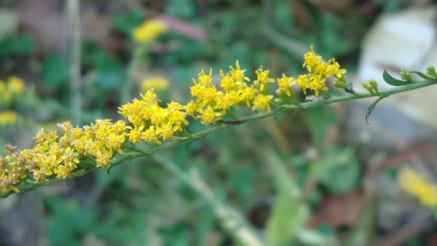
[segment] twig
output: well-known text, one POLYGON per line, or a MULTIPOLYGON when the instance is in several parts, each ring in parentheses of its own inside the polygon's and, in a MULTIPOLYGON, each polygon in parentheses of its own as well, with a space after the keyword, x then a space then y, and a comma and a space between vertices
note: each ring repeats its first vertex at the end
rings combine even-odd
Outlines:
POLYGON ((81 38, 80 15, 80 10, 79 0, 68 0, 67 6, 68 12, 68 31, 69 29, 68 37, 71 48, 70 57, 70 87, 72 95, 71 100, 72 122, 76 124, 80 124, 81 120, 81 104, 82 100, 81 95, 81 38))
POLYGON ((240 213, 232 207, 218 200, 214 195, 212 190, 194 169, 186 171, 178 167, 178 165, 170 160, 159 155, 156 155, 152 158, 175 175, 180 180, 193 189, 212 209, 214 213, 220 221, 223 228, 235 237, 242 245, 253 246, 260 246, 264 245, 240 213))

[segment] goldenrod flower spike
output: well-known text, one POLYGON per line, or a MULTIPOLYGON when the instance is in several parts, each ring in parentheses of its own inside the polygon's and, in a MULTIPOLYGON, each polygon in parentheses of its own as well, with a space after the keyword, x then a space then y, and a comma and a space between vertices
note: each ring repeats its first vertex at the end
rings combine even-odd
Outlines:
MULTIPOLYGON (((7 147, 7 156, 0 156, 0 196, 6 196, 14 192, 30 190, 42 185, 46 185, 57 180, 76 177, 100 167, 108 168, 135 157, 152 154, 156 151, 200 138, 218 130, 238 124, 275 115, 280 111, 317 107, 332 103, 376 96, 381 98, 402 92, 435 84, 437 78, 407 84, 383 91, 371 93, 354 93, 341 96, 334 96, 315 101, 297 102, 294 87, 300 87, 306 95, 310 90, 316 95, 329 91, 326 82, 330 77, 344 81, 345 72, 333 58, 326 62, 311 49, 305 56, 304 66, 308 72, 294 78, 283 75, 279 78, 270 77, 269 71, 262 68, 255 71, 256 80, 252 81, 248 78, 238 62, 227 71, 220 71, 220 81, 214 82, 212 69, 207 73, 201 71, 190 88, 191 100, 186 104, 171 102, 164 106, 160 102, 154 90, 149 90, 131 102, 119 107, 119 112, 125 119, 114 122, 108 119, 100 119, 89 125, 78 127, 66 122, 59 124, 57 130, 42 130, 36 135, 34 148, 17 150, 13 147, 7 147), (194 134, 188 134, 186 128, 190 124, 189 119, 200 120, 203 124, 212 126, 194 134), (257 113, 230 120, 229 114, 232 109, 234 115, 241 107, 245 107, 257 113), (275 84, 276 90, 269 88, 275 84), (148 146, 145 150, 144 143, 148 146)), ((4 83, 0 83, 0 94, 8 90, 4 83)), ((427 200, 421 195, 423 202, 430 205, 435 203, 433 199, 427 200)), ((20 86, 14 81, 16 93, 20 91, 20 86)), ((435 190, 428 185, 428 190, 435 190)))

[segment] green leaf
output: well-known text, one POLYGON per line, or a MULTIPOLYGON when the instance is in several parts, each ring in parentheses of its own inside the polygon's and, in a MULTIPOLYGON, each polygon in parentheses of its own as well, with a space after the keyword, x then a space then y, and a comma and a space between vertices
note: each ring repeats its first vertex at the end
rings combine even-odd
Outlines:
POLYGON ((275 26, 281 28, 289 28, 294 25, 293 24, 293 12, 291 8, 291 4, 287 2, 279 2, 275 4, 273 12, 275 12, 274 13, 273 17, 275 22, 275 26))
POLYGON ((114 70, 114 71, 103 73, 99 73, 95 81, 94 80, 95 86, 96 88, 102 91, 109 91, 116 90, 121 87, 124 82, 127 78, 126 74, 121 70, 114 70))
POLYGON ((356 93, 353 88, 353 85, 350 81, 348 84, 347 82, 346 88, 344 90, 348 93, 352 94, 356 94, 356 93))
POLYGON ((371 104, 368 108, 365 116, 365 120, 367 124, 369 124, 368 119, 378 103, 384 98, 386 97, 384 96, 383 96, 379 98, 371 104))
POLYGON ((340 194, 349 192, 355 189, 357 185, 360 174, 360 166, 355 154, 352 148, 340 149, 336 148, 332 148, 325 155, 322 161, 313 165, 312 174, 314 179, 318 180, 328 189, 330 193, 335 194, 340 194))
POLYGON ((190 18, 194 16, 196 12, 196 5, 193 1, 189 0, 172 0, 167 2, 166 7, 164 11, 167 15, 180 18, 190 18))
POLYGON ((116 70, 121 70, 123 67, 119 61, 111 54, 106 50, 100 47, 95 44, 87 42, 89 43, 84 43, 82 50, 82 61, 83 65, 87 68, 95 69, 99 71, 104 73, 109 72, 116 70))
POLYGON ((81 237, 87 233, 91 233, 97 220, 97 210, 92 205, 79 205, 76 201, 68 200, 63 200, 57 197, 49 197, 47 201, 47 205, 52 214, 46 221, 49 238, 52 245, 80 245, 81 237))
POLYGON ((251 168, 249 166, 245 166, 245 167, 240 168, 231 173, 229 182, 235 189, 238 194, 242 197, 247 198, 245 199, 250 199, 250 196, 253 195, 253 189, 255 181, 255 171, 251 168))
POLYGON ((366 201, 357 221, 349 234, 347 239, 344 245, 351 246, 359 246, 372 245, 372 240, 374 237, 376 225, 376 218, 378 209, 378 205, 377 196, 374 192, 369 193, 366 198, 366 201))
MULTIPOLYGON (((108 169, 100 169, 95 172, 96 174, 96 178, 97 182, 96 186, 100 187, 101 188, 105 188, 112 184, 116 182, 120 182, 124 178, 127 176, 127 170, 123 168, 115 168, 115 166, 112 166, 108 169), (107 171, 108 170, 111 169, 110 174, 110 176, 107 171)), ((114 162, 115 161, 122 156, 119 155, 114 158, 114 162)))
POLYGON ((274 152, 270 150, 269 154, 270 158, 270 163, 273 169, 275 183, 277 196, 272 212, 267 223, 267 245, 275 246, 278 245, 285 245, 291 241, 298 231, 304 228, 306 222, 309 217, 310 213, 308 206, 302 201, 302 197, 300 187, 298 187, 295 181, 288 173, 282 162, 274 152))
POLYGON ((297 233, 296 237, 298 238, 299 242, 305 245, 320 246, 337 245, 339 245, 332 242, 333 240, 325 236, 320 232, 316 231, 317 230, 302 229, 297 233))
POLYGON ((0 40, 0 58, 3 57, 13 55, 26 55, 34 51, 35 45, 35 41, 30 36, 24 35, 6 35, 5 37, 0 40))
POLYGON ((409 72, 412 73, 416 74, 420 77, 427 81, 433 80, 433 78, 419 71, 413 71, 409 72))
POLYGON ((119 31, 123 33, 129 37, 131 33, 134 28, 141 24, 145 17, 144 13, 140 10, 135 10, 131 12, 126 14, 121 14, 115 15, 112 21, 115 30, 119 31))
POLYGON ((67 61, 58 55, 53 54, 46 57, 42 63, 42 75, 44 84, 48 86, 54 86, 54 87, 62 85, 68 83, 70 73, 69 68, 67 61))
POLYGON ((322 147, 328 133, 329 126, 336 124, 337 120, 335 113, 332 109, 326 108, 315 108, 317 109, 310 110, 305 113, 305 116, 308 118, 312 139, 314 142, 316 147, 322 147))
POLYGON ((385 82, 393 86, 401 86, 406 85, 412 82, 397 79, 392 76, 385 70, 384 70, 383 74, 383 78, 385 82))

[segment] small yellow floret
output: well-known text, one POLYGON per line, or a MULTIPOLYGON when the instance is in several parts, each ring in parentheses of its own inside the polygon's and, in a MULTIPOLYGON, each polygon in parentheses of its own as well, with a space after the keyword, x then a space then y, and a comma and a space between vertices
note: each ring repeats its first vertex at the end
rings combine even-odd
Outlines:
POLYGON ((245 76, 245 72, 246 70, 241 69, 240 66, 239 62, 237 59, 236 64, 234 69, 231 65, 230 67, 230 71, 229 73, 232 78, 233 79, 237 82, 249 81, 249 78, 245 76))
POLYGON ((271 110, 270 102, 273 97, 272 95, 266 95, 260 94, 256 96, 256 97, 253 104, 253 110, 257 110, 270 112, 271 110))
POLYGON ((278 87, 277 91, 275 92, 279 95, 285 95, 289 97, 294 97, 295 92, 292 86, 295 82, 296 83, 294 78, 285 76, 285 74, 282 74, 282 77, 277 79, 278 87))
POLYGON ((217 112, 215 112, 213 108, 210 106, 207 107, 207 108, 202 111, 200 118, 202 119, 203 123, 208 124, 212 124, 216 122, 221 119, 221 114, 217 112))
POLYGON ((274 79, 269 77, 269 70, 264 70, 263 67, 260 67, 256 72, 257 78, 254 82, 255 85, 260 92, 267 92, 269 87, 269 83, 274 83, 275 80, 274 79))

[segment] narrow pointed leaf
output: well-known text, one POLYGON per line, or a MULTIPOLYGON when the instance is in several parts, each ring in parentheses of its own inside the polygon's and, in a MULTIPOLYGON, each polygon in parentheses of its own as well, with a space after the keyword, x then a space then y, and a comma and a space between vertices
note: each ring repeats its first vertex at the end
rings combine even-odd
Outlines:
POLYGON ((368 121, 368 119, 378 103, 384 98, 386 97, 380 97, 369 106, 366 113, 365 118, 367 124, 371 124, 368 121))
POLYGON ((348 93, 352 94, 356 94, 356 93, 353 88, 353 84, 351 83, 347 83, 347 85, 345 89, 344 90, 348 93))
POLYGON ((385 70, 384 70, 383 74, 383 78, 385 82, 393 86, 401 86, 409 84, 410 82, 398 79, 397 79, 392 76, 385 70))
POLYGON ((433 80, 433 78, 421 72, 417 71, 411 71, 411 73, 417 74, 417 75, 427 81, 433 80))
POLYGON ((270 161, 275 179, 275 187, 277 196, 270 216, 267 222, 267 245, 275 246, 284 245, 288 245, 300 230, 304 228, 307 221, 310 215, 310 211, 307 205, 303 201, 301 192, 294 179, 290 175, 284 165, 284 164, 277 155, 277 154, 270 150, 269 152, 270 161))

